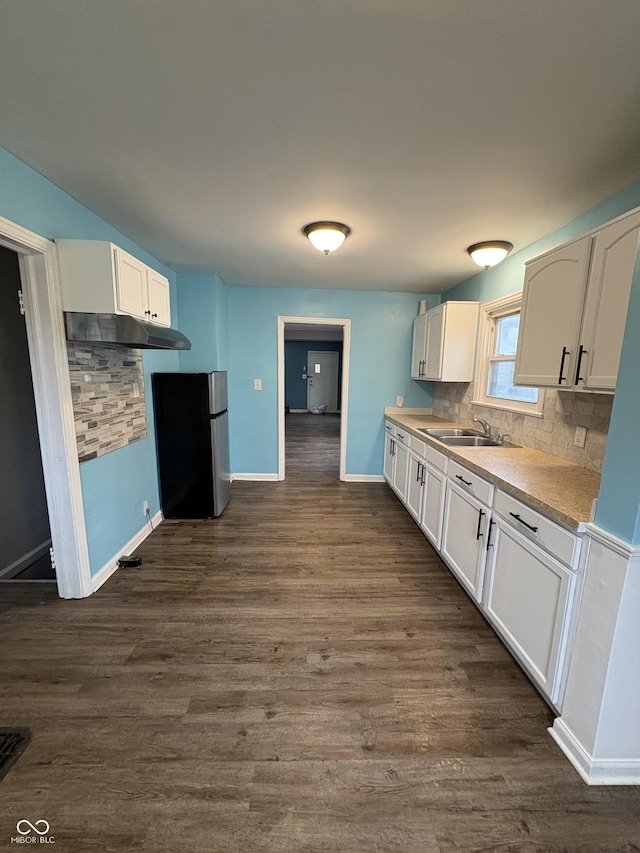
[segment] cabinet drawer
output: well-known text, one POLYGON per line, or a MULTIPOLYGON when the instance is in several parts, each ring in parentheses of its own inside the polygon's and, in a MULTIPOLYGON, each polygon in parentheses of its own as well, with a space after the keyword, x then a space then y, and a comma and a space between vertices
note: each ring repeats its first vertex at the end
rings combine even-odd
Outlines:
POLYGON ((500 490, 497 489, 494 506, 495 511, 501 515, 522 534, 526 536, 568 566, 575 567, 580 552, 581 540, 577 535, 559 525, 522 502, 500 490))
POLYGON ((449 457, 434 448, 429 444, 426 449, 426 460, 435 468, 445 473, 446 473, 448 465, 449 457))
POLYGON ((395 426, 395 437, 397 441, 401 442, 407 446, 409 446, 409 442, 410 436, 409 432, 404 428, 399 426, 395 426))
POLYGON ((389 421, 385 421, 385 433, 391 436, 391 437, 395 437, 396 428, 394 424, 389 421))
POLYGON ((453 460, 449 460, 448 473, 451 480, 475 496, 478 499, 490 507, 494 491, 494 486, 479 476, 453 460))
POLYGON ((420 457, 425 460, 426 454, 427 446, 425 442, 413 435, 409 435, 409 445, 412 450, 420 457))

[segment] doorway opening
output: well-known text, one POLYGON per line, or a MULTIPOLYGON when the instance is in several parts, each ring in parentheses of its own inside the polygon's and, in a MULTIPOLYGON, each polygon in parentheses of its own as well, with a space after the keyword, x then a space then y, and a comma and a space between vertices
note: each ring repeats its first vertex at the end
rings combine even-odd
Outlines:
POLYGON ((0 494, 0 512, 3 522, 0 532, 0 581, 17 581, 34 580, 55 582, 56 578, 50 555, 51 537, 45 488, 25 319, 20 308, 21 281, 18 254, 0 245, 0 397, 2 404, 0 411, 0 481, 4 484, 0 494))
POLYGON ((63 598, 81 598, 90 595, 93 590, 89 561, 75 432, 60 289, 55 245, 50 241, 7 219, 0 217, 0 245, 17 254, 24 308, 30 367, 39 437, 41 461, 48 511, 58 593, 63 598))
POLYGON ((286 474, 345 480, 348 399, 350 320, 326 318, 278 317, 278 480, 284 480, 286 474))

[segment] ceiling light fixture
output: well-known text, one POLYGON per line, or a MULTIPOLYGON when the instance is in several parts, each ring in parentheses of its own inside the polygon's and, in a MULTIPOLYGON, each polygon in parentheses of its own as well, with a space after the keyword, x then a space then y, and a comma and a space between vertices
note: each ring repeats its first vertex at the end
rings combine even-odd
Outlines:
POLYGON ((303 232, 315 248, 327 255, 339 248, 350 234, 351 230, 348 226, 341 223, 329 221, 322 221, 308 224, 303 228, 303 232))
POLYGON ((496 240, 480 242, 472 245, 467 248, 467 252, 475 263, 479 266, 487 269, 501 262, 514 248, 513 244, 507 241, 496 240))

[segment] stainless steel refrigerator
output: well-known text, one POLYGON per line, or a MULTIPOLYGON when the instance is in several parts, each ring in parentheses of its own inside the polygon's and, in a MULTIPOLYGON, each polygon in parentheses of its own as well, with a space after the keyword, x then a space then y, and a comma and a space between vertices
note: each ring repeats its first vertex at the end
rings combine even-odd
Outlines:
POLYGON ((230 494, 229 434, 227 400, 227 371, 217 371, 209 373, 152 373, 152 381, 161 501, 164 518, 184 518, 195 519, 217 517, 222 513, 229 500, 230 494))

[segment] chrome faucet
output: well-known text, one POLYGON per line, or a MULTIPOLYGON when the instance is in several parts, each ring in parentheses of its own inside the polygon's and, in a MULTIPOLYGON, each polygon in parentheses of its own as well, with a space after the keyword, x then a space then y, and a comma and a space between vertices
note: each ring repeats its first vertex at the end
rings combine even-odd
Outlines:
POLYGON ((491 426, 487 421, 480 417, 474 417, 472 422, 476 422, 480 423, 484 431, 485 437, 491 437, 491 426))

